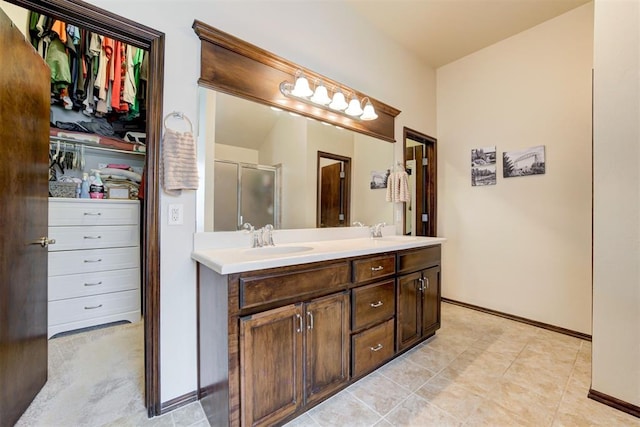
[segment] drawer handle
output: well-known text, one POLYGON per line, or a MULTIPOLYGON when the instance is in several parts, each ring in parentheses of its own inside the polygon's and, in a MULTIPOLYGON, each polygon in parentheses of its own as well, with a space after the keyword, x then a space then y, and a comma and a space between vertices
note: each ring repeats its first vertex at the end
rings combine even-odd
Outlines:
POLYGON ((370 303, 370 306, 373 308, 377 308, 382 306, 383 304, 383 302, 381 301, 379 301, 375 303, 370 303))
POLYGON ((102 260, 103 259, 89 260, 85 259, 84 262, 85 263, 92 263, 101 262, 102 260))
POLYGON ((101 239, 101 236, 99 235, 97 236, 84 236, 84 239, 101 239))
POLYGON ((84 283, 84 286, 88 287, 89 286, 97 286, 102 284, 102 281, 95 283, 84 283))
POLYGON ((384 268, 383 266, 380 266, 376 267, 371 267, 371 271, 373 271, 374 272, 383 270, 384 268))
POLYGON ((376 352, 382 349, 383 347, 383 345, 382 344, 378 344, 374 347, 370 347, 370 349, 371 351, 376 352))
POLYGON ((84 212, 84 215, 87 216, 100 216, 103 214, 100 212, 84 212))
POLYGON ((84 309, 87 310, 95 309, 99 308, 103 306, 103 304, 100 304, 96 306, 85 306, 84 309))

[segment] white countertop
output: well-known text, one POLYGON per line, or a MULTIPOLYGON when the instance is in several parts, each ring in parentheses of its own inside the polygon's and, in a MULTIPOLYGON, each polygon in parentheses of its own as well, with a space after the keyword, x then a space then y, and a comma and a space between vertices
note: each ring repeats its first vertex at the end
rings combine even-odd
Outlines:
POLYGON ((434 237, 420 237, 391 235, 380 238, 371 238, 367 237, 287 243, 274 246, 259 248, 240 247, 220 248, 201 248, 193 251, 191 258, 220 274, 228 274, 314 262, 366 255, 436 245, 445 242, 446 238, 434 237))

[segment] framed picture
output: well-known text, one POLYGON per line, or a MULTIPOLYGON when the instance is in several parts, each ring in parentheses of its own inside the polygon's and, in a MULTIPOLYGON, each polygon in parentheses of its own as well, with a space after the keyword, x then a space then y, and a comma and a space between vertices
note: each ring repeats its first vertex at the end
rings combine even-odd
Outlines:
POLYGON ((545 146, 537 146, 518 151, 503 152, 503 178, 541 174, 545 174, 545 146))
POLYGON ((390 170, 389 169, 385 171, 371 171, 370 189, 383 189, 387 187, 387 180, 390 174, 390 170))
POLYGON ((471 152, 471 180, 472 186, 477 186, 496 185, 496 146, 487 147, 472 149, 471 152))

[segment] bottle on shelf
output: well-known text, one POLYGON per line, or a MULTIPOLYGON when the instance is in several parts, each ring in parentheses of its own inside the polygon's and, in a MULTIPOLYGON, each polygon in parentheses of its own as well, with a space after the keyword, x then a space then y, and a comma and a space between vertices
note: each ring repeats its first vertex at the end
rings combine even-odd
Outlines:
POLYGON ((94 199, 104 199, 104 186, 102 181, 100 177, 100 172, 96 170, 93 170, 95 178, 90 186, 89 193, 90 197, 94 199))
POLYGON ((90 194, 89 193, 90 187, 88 179, 88 173, 83 173, 82 184, 81 182, 80 198, 90 198, 90 194))

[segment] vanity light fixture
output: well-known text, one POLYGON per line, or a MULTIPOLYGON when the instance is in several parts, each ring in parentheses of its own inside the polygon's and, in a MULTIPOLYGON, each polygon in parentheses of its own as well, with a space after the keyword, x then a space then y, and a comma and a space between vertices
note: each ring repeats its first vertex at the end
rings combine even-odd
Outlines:
POLYGON ((307 78, 302 70, 297 70, 294 77, 294 84, 286 81, 280 83, 280 90, 283 95, 295 98, 303 102, 322 108, 328 108, 338 113, 346 115, 352 119, 357 119, 367 121, 378 118, 373 105, 367 96, 363 100, 364 108, 355 93, 348 104, 345 95, 340 87, 333 88, 333 96, 330 96, 329 91, 322 81, 318 80, 315 81, 315 89, 312 89, 307 78))

